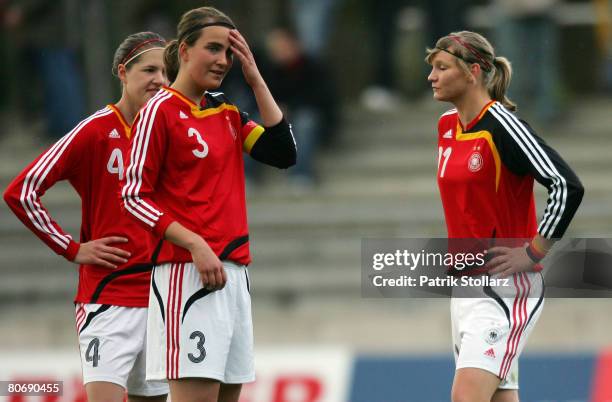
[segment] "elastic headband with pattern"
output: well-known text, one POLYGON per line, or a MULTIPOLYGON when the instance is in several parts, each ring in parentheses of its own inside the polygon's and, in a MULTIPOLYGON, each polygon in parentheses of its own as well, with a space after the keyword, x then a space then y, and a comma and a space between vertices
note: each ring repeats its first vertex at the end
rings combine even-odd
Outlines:
MULTIPOLYGON (((482 66, 485 71, 491 71, 493 67, 491 63, 484 58, 474 47, 464 41, 460 37, 453 35, 448 37, 452 39, 457 43, 467 49, 472 55, 478 59, 483 66, 482 66)), ((435 47, 440 50, 448 53, 460 59, 469 64, 470 62, 460 55, 450 51, 447 48, 435 47)))
POLYGON ((156 49, 164 49, 164 47, 153 47, 149 48, 137 53, 136 52, 144 46, 150 43, 158 43, 164 45, 166 44, 165 40, 158 38, 146 40, 136 46, 125 56, 120 64, 127 66, 130 62, 139 56, 148 51, 156 49))
POLYGON ((220 21, 215 22, 198 24, 185 31, 183 35, 182 34, 178 41, 180 44, 180 42, 188 37, 195 32, 206 27, 215 26, 222 26, 231 29, 236 29, 236 28, 233 24, 226 22, 220 21))

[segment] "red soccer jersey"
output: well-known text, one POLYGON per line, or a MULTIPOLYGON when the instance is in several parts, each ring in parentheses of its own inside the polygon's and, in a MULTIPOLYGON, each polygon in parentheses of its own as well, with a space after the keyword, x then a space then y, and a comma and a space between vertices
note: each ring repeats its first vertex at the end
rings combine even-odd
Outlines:
POLYGON ((124 175, 124 164, 129 148, 130 128, 115 106, 109 105, 81 122, 71 131, 24 169, 5 190, 4 199, 20 220, 57 253, 72 261, 78 252, 79 244, 52 219, 40 200, 48 188, 58 181, 68 180, 82 199, 82 217, 80 241, 84 242, 108 236, 124 236, 130 241, 115 246, 129 251, 131 255, 128 262, 113 270, 95 265, 81 265, 79 271, 79 284, 75 302, 95 303, 134 307, 148 307, 148 300, 152 250, 154 243, 153 236, 123 214, 117 199, 119 180, 124 175))
MULTIPOLYGON (((249 120, 220 93, 205 93, 203 108, 195 104, 174 89, 164 88, 141 110, 134 123, 130 164, 126 172, 126 182, 122 192, 126 211, 159 236, 163 235, 168 225, 175 221, 203 237, 221 260, 231 260, 244 265, 250 262, 244 181, 243 151, 249 152, 265 129, 249 120)), ((164 242, 156 262, 187 262, 193 259, 186 249, 164 242)))
POLYGON ((441 196, 449 238, 532 238, 538 231, 544 238, 561 238, 581 201, 582 187, 577 177, 559 155, 534 133, 528 125, 506 109, 498 102, 493 101, 486 105, 478 116, 464 128, 455 109, 441 115, 438 126, 438 184, 441 196), (533 189, 534 178, 548 189, 549 196, 546 210, 539 226, 537 227, 533 189))

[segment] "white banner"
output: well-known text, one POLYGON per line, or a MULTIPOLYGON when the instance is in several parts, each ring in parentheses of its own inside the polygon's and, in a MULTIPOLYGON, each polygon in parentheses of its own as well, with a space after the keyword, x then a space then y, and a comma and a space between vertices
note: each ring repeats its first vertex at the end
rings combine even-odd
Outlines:
MULTIPOLYGON (((343 348, 331 347, 312 348, 298 347, 284 347, 280 348, 260 348, 255 352, 257 377, 256 382, 244 385, 240 402, 342 402, 347 400, 352 364, 352 354, 343 348)), ((24 352, 26 351, 0 351, 0 381, 33 383, 63 381, 63 394, 60 396, 52 394, 40 396, 28 396, 22 395, 0 396, 0 402, 86 402, 87 400, 81 380, 81 370, 78 349, 72 350, 24 352)))

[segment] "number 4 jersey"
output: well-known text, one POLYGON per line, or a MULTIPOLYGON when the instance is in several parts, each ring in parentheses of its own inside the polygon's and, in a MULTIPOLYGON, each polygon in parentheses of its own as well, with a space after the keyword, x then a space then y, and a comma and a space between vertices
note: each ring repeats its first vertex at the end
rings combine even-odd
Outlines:
POLYGON ((501 103, 494 101, 486 105, 478 116, 464 128, 459 120, 456 110, 451 110, 442 115, 438 124, 438 183, 443 205, 449 238, 531 238, 537 233, 546 238, 561 238, 581 202, 583 189, 577 176, 556 152, 534 133, 531 127, 507 110, 501 103), (548 189, 547 205, 539 226, 537 225, 533 192, 534 179, 548 189))
POLYGON ((124 163, 127 159, 130 143, 130 128, 117 108, 111 104, 82 121, 72 130, 25 168, 5 190, 4 199, 19 219, 53 250, 70 261, 74 260, 80 245, 55 222, 41 202, 41 196, 58 181, 68 180, 80 196, 82 203, 82 217, 80 239, 81 243, 109 236, 121 236, 127 238, 129 242, 112 245, 132 253, 127 263, 112 269, 91 265, 81 265, 79 271, 79 284, 75 302, 107 304, 131 307, 147 307, 148 303, 151 257, 155 242, 150 234, 122 212, 119 197, 119 181, 124 176, 124 163))

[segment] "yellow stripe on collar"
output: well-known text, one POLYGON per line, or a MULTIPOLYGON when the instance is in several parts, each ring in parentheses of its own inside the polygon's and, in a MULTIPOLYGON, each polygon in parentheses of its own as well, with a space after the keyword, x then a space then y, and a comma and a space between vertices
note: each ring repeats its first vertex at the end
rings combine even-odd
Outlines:
POLYGON ((492 137, 491 133, 487 131, 481 131, 470 133, 463 133, 460 124, 458 123, 456 138, 457 141, 465 141, 474 140, 480 138, 484 138, 488 143, 492 153, 494 160, 496 172, 496 184, 495 189, 498 190, 501 173, 501 160, 497 149, 492 137))

